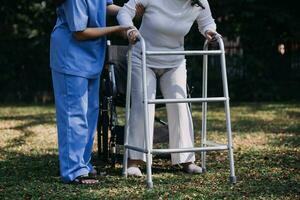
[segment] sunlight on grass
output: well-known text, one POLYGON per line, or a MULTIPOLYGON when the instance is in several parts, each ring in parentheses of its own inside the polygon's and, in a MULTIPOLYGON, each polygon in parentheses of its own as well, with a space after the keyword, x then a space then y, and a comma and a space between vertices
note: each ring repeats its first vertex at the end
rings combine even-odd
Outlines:
MULTIPOLYGON (((245 198, 258 199, 299 199, 300 177, 300 104, 284 104, 259 103, 255 104, 236 104, 231 106, 232 127, 234 138, 236 172, 238 179, 237 185, 230 185, 228 181, 229 171, 229 165, 226 152, 209 152, 207 161, 208 173, 194 176, 185 174, 181 171, 179 166, 171 166, 170 160, 158 157, 154 157, 153 170, 154 190, 146 190, 145 185, 145 177, 124 179, 121 175, 121 165, 119 164, 113 169, 97 160, 97 164, 101 171, 106 171, 106 175, 98 177, 101 184, 94 186, 79 186, 62 184, 59 177, 56 127, 55 122, 55 112, 53 106, 0 106, 0 199, 225 199, 241 199, 245 198)), ((224 110, 222 105, 208 106, 208 139, 223 143, 227 142, 224 110)), ((201 106, 192 105, 196 139, 196 145, 200 144, 201 116, 201 106)), ((120 125, 124 123, 124 109, 118 109, 120 125)), ((157 110, 158 116, 166 120, 164 107, 157 110)))

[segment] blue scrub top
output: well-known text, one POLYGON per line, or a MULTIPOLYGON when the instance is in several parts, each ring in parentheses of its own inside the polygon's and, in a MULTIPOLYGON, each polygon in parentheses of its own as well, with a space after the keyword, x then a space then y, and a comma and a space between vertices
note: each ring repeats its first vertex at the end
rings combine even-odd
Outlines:
POLYGON ((82 31, 89 27, 106 27, 106 7, 108 4, 112 4, 112 0, 65 0, 67 1, 57 8, 57 21, 51 35, 50 50, 50 67, 54 70, 63 73, 78 76, 89 78, 95 78, 99 76, 103 67, 105 55, 106 41, 105 37, 90 40, 78 41, 74 38, 72 33, 78 31, 82 31))

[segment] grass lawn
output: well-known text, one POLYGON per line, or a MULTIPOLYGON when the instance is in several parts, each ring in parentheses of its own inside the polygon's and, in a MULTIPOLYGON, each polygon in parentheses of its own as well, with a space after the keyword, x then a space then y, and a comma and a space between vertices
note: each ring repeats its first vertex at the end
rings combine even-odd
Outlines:
MULTIPOLYGON (((179 166, 171 167, 169 159, 154 159, 153 172, 154 190, 148 190, 145 186, 145 178, 132 178, 126 179, 121 176, 121 165, 114 169, 100 167, 101 171, 105 170, 106 174, 98 177, 101 184, 93 186, 80 186, 64 184, 60 181, 58 164, 57 139, 55 120, 55 112, 53 106, 0 106, 0 199, 119 199, 249 199, 300 199, 300 104, 274 104, 268 103, 250 104, 235 104, 231 106, 232 122, 232 128, 234 135, 236 174, 239 181, 234 185, 229 184, 229 165, 227 159, 227 152, 209 153, 207 163, 208 173, 199 175, 188 175, 180 171, 179 166)), ((226 141, 224 115, 222 106, 209 106, 208 127, 209 138, 221 142, 226 141)), ((193 111, 196 134, 199 135, 201 111, 199 107, 194 107, 193 111)))

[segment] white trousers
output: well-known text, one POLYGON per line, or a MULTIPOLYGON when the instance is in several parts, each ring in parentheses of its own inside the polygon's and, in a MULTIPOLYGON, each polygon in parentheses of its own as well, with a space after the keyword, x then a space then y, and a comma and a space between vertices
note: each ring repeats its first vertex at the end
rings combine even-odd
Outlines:
MULTIPOLYGON (((131 97, 132 101, 131 108, 128 141, 129 145, 136 146, 142 148, 146 148, 145 144, 144 121, 143 95, 142 78, 142 68, 139 60, 133 58, 132 73, 132 88, 131 97)), ((194 144, 194 136, 192 119, 189 107, 187 103, 181 103, 177 104, 166 104, 167 111, 169 134, 169 148, 191 148, 194 144)), ((162 74, 155 73, 151 68, 147 68, 147 81, 148 99, 155 99, 156 93, 156 89, 157 77, 160 76, 159 80, 162 93, 165 99, 186 98, 187 94, 186 89, 187 76, 186 78, 186 62, 185 61, 178 67, 174 68, 170 68, 162 74)), ((172 164, 176 164, 190 162, 195 162, 195 153, 174 153, 171 155, 172 159, 172 164)), ((150 143, 151 149, 153 142, 153 130, 154 124, 155 104, 149 104, 148 107, 149 120, 150 138, 150 143)), ((145 160, 145 154, 137 151, 129 150, 129 158, 136 160, 145 160)))

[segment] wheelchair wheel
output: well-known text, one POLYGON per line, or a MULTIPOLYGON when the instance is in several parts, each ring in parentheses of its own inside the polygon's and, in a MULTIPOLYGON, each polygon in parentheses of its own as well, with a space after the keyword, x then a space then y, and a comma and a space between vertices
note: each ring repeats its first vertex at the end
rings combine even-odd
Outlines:
POLYGON ((101 122, 102 130, 101 134, 102 136, 102 148, 103 146, 102 153, 102 158, 104 161, 108 161, 109 155, 108 147, 109 141, 108 134, 109 136, 109 120, 108 107, 108 103, 107 98, 104 97, 102 103, 102 118, 101 122))

